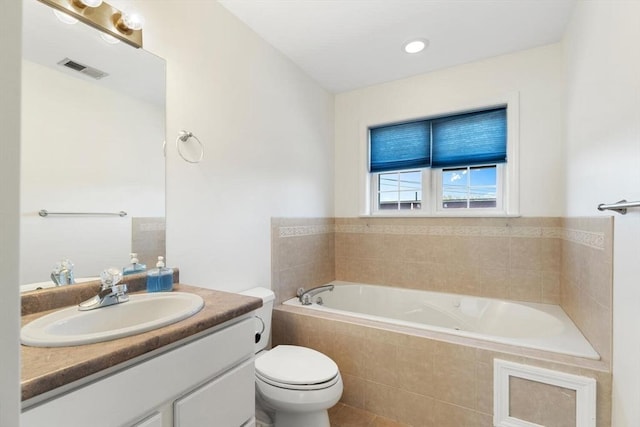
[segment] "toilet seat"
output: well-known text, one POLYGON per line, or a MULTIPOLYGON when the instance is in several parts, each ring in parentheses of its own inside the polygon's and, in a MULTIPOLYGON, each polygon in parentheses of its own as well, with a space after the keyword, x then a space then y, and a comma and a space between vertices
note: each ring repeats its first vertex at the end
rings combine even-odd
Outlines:
POLYGON ((319 390, 329 388, 335 385, 340 379, 338 375, 328 381, 322 383, 316 384, 298 384, 296 385, 278 382, 267 378, 256 372, 256 379, 265 383, 272 386, 284 389, 291 390, 307 391, 319 390))
POLYGON ((312 349, 296 346, 280 345, 256 358, 255 362, 256 378, 276 387, 294 390, 316 390, 330 387, 338 382, 339 378, 338 368, 334 361, 325 355, 312 349))

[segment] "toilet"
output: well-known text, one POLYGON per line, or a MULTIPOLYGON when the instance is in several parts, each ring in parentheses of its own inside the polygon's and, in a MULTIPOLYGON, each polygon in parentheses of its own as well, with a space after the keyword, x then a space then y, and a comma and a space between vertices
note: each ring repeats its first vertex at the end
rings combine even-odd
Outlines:
POLYGON ((256 398, 256 426, 295 427, 330 427, 328 409, 338 403, 343 391, 343 383, 337 365, 331 358, 313 349, 298 346, 280 345, 266 351, 270 336, 272 312, 275 296, 271 290, 264 288, 252 288, 240 294, 261 298, 264 305, 255 312, 256 319, 255 370, 256 398))

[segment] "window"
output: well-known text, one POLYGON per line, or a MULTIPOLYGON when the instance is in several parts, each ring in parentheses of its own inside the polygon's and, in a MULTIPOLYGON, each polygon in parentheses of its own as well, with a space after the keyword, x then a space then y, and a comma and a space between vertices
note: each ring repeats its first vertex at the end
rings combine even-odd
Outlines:
POLYGON ((438 205, 443 209, 495 208, 498 207, 497 193, 497 185, 498 165, 492 165, 490 166, 464 167, 460 168, 446 169, 442 169, 442 182, 440 195, 440 199, 438 205))
POLYGON ((381 173, 377 174, 378 180, 378 210, 417 210, 421 209, 422 201, 422 171, 418 170, 408 171, 381 173))
POLYGON ((426 214, 507 213, 505 198, 505 179, 508 174, 507 153, 507 106, 428 119, 369 128, 369 167, 372 205, 370 210, 374 213, 426 214))

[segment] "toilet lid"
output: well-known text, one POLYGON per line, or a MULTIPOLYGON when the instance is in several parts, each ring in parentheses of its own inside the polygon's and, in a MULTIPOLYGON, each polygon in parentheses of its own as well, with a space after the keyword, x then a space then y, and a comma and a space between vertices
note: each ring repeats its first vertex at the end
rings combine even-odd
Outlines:
POLYGON ((312 349, 296 346, 280 345, 260 356, 255 361, 255 368, 258 374, 266 378, 279 383, 284 384, 300 385, 305 384, 318 384, 326 382, 337 376, 338 372, 338 368, 334 361, 325 355, 312 349))

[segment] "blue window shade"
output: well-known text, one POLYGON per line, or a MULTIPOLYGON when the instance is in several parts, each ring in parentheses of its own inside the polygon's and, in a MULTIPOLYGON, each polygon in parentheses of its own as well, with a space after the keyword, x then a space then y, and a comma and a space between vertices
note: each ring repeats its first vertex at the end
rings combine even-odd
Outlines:
POLYGON ((432 132, 433 136, 432 153, 432 167, 468 166, 490 163, 506 163, 506 133, 507 129, 506 122, 506 108, 500 108, 472 113, 450 116, 432 120, 432 132))
POLYGON ((422 168, 430 166, 430 137, 431 133, 429 120, 413 122, 374 128, 370 128, 370 172, 379 172, 413 168, 422 168))

